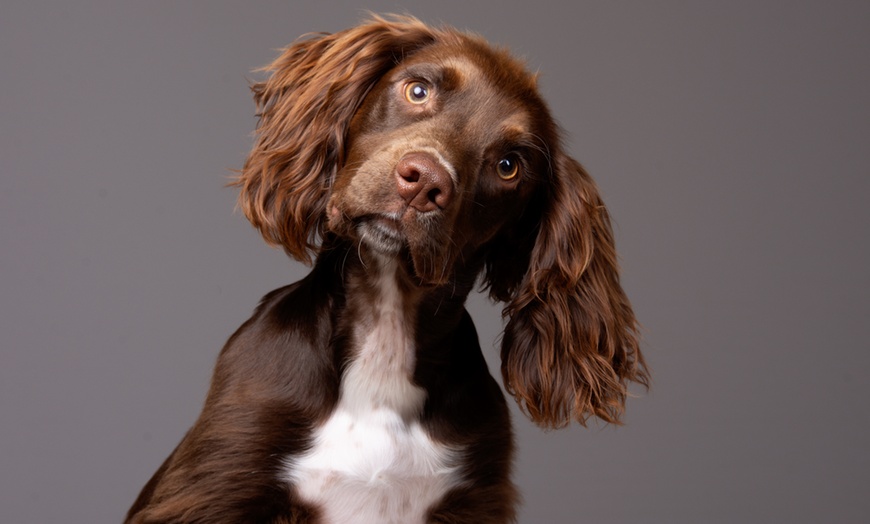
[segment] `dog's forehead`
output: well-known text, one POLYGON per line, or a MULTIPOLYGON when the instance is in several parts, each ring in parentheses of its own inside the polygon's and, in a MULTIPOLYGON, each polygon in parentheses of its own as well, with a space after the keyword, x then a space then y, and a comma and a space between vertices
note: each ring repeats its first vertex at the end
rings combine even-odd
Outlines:
POLYGON ((504 50, 470 38, 464 38, 454 42, 437 42, 420 50, 399 62, 397 69, 412 67, 419 64, 430 64, 450 72, 461 85, 475 84, 492 86, 504 94, 522 97, 537 94, 537 82, 536 75, 530 74, 522 63, 504 50))

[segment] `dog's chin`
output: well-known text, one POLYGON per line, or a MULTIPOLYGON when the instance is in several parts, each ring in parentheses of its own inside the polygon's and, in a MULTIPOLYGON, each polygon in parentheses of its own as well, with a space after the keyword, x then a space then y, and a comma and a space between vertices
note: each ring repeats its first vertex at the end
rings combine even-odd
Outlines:
POLYGON ((375 217, 370 217, 358 223, 356 228, 359 236, 359 241, 368 248, 384 256, 397 256, 408 247, 407 240, 397 221, 388 217, 377 216, 375 217))
POLYGON ((445 283, 449 276, 443 269, 443 262, 438 262, 443 257, 439 255, 440 249, 433 245, 416 246, 408 237, 400 222, 390 217, 377 215, 367 217, 357 223, 355 228, 358 239, 362 246, 383 257, 393 258, 400 261, 409 276, 418 286, 425 287, 437 286, 445 283))

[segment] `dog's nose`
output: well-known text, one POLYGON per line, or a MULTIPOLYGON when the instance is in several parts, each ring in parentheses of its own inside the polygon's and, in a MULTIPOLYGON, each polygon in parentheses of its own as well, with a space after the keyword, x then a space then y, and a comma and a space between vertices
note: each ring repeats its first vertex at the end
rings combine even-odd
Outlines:
POLYGON ((440 163, 430 154, 421 152, 413 152, 403 156, 396 166, 396 181, 398 192, 408 205, 422 212, 443 209, 448 206, 452 198, 453 184, 449 173, 444 166, 440 163))

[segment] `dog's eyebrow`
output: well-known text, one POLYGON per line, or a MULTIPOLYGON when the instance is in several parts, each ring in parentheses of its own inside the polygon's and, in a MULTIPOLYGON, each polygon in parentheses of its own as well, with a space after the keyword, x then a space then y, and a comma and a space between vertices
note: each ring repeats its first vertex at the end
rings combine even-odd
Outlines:
POLYGON ((400 78, 419 78, 434 82, 439 82, 443 76, 443 67, 433 63, 419 63, 409 65, 399 71, 397 76, 400 78))
POLYGON ((534 143, 539 141, 531 130, 530 121, 531 117, 526 111, 518 111, 509 116, 502 122, 501 129, 501 134, 507 141, 516 143, 517 145, 524 146, 528 145, 534 147, 534 143))
POLYGON ((434 84, 439 88, 445 90, 455 90, 461 88, 465 82, 466 77, 460 69, 451 64, 447 64, 441 65, 433 63, 419 63, 410 65, 400 71, 394 81, 410 78, 425 80, 434 84))
POLYGON ((522 142, 531 139, 531 134, 524 127, 517 125, 513 124, 505 125, 502 131, 502 135, 511 141, 522 142))

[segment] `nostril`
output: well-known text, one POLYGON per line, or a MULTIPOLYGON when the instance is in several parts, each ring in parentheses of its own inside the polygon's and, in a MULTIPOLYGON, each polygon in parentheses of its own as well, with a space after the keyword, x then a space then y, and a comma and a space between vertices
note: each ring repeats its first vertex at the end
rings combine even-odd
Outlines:
POLYGON ((437 188, 432 188, 427 194, 427 199, 431 201, 435 203, 441 194, 441 190, 437 188))
POLYGON ((409 166, 404 169, 398 171, 399 176, 409 183, 414 183, 418 182, 420 178, 420 174, 417 170, 409 166))

